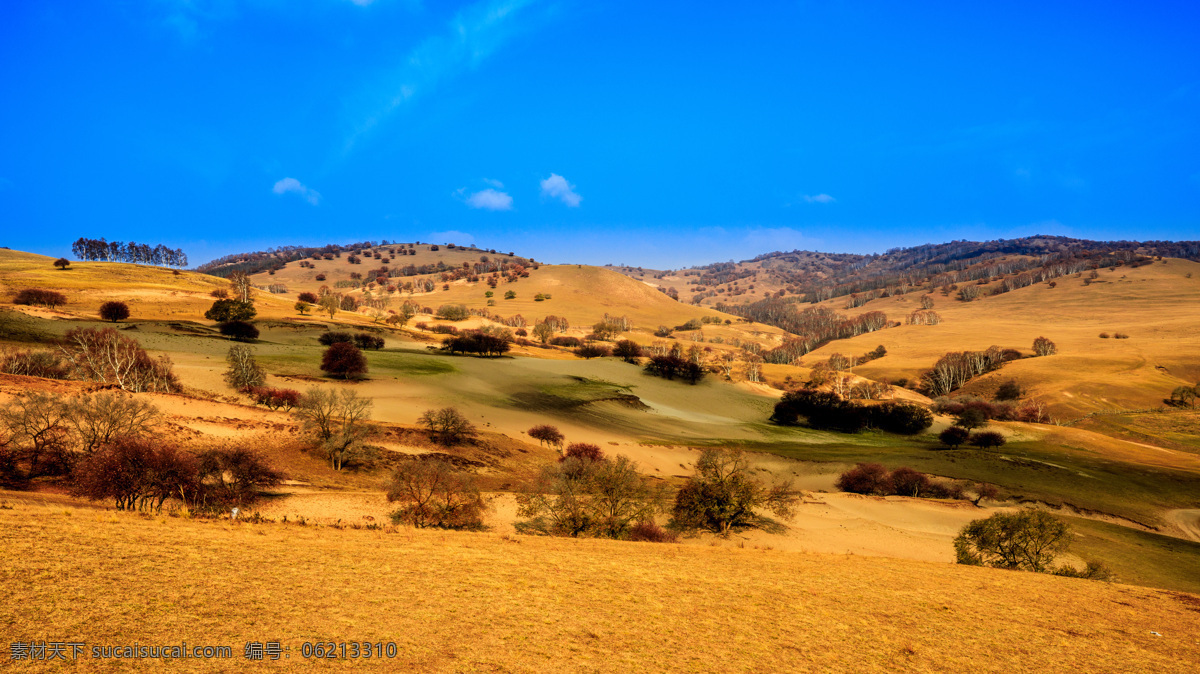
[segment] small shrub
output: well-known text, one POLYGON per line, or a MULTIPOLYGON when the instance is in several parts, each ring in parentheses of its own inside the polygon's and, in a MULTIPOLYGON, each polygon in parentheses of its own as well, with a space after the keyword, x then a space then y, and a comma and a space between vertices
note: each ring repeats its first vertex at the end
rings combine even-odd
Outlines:
POLYGON ((599 446, 591 443, 572 443, 567 448, 562 457, 559 458, 560 462, 564 461, 570 458, 574 458, 585 461, 601 461, 605 458, 603 452, 599 446))
POLYGON ((932 488, 932 483, 928 476, 908 467, 901 467, 893 471, 889 477, 892 484, 892 493, 904 496, 918 497, 926 494, 932 488))
POLYGON ((997 391, 995 396, 997 400, 1015 400, 1020 398, 1023 394, 1021 387, 1015 380, 1008 380, 1001 384, 997 391))
POLYGON ((67 303, 66 297, 61 293, 43 289, 35 289, 32 288, 19 291, 13 298, 13 304, 22 305, 37 305, 52 308, 63 305, 67 303))
POLYGON ((1110 334, 1107 332, 1101 332, 1098 336, 1102 339, 1106 339, 1110 338, 1110 334))
POLYGON ((318 342, 324 346, 331 346, 336 343, 351 343, 355 340, 350 333, 338 331, 328 331, 318 336, 318 342))
POLYGON ((678 534, 664 529, 652 521, 642 521, 631 527, 629 531, 628 540, 638 542, 669 543, 677 543, 679 538, 678 534))
POLYGON ((1114 334, 1114 338, 1117 339, 1128 339, 1129 335, 1127 334, 1118 332, 1114 334))
POLYGON ((216 299, 227 299, 229 296, 228 290, 224 288, 218 288, 210 291, 210 296, 216 299))
POLYGON ((993 431, 983 431, 971 435, 969 439, 969 443, 974 446, 986 449, 1003 446, 1007 440, 1001 433, 993 431))
POLYGON ((555 346, 570 347, 579 347, 584 343, 579 338, 570 336, 558 336, 550 339, 548 343, 555 346))
POLYGON ((939 434, 939 441, 952 448, 956 448, 968 441, 970 434, 966 429, 955 426, 946 429, 939 434))
POLYGON ((853 468, 843 473, 837 481, 836 486, 839 490, 854 493, 864 494, 885 495, 892 493, 893 489, 888 471, 882 464, 874 463, 859 463, 853 468))
POLYGON ((260 332, 253 324, 243 321, 235 321, 224 322, 218 326, 221 334, 230 338, 236 341, 246 342, 256 340, 259 336, 260 332))
POLYGON ((602 345, 590 344, 584 344, 574 349, 575 355, 585 359, 589 359, 597 357, 606 357, 611 355, 610 349, 602 345))
POLYGON ((364 350, 379 350, 384 347, 385 341, 383 337, 364 333, 358 333, 354 335, 353 341, 358 348, 364 350))
POLYGON ((1044 356, 1055 355, 1057 351, 1056 345, 1052 341, 1045 337, 1040 336, 1033 341, 1033 350, 1037 356, 1044 356))

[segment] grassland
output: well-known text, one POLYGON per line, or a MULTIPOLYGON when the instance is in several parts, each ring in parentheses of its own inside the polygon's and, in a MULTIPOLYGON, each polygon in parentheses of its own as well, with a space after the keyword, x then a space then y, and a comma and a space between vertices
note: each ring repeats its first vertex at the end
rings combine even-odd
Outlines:
MULTIPOLYGON (((394 533, 147 517, 9 499, 14 509, 0 511, 0 619, 10 640, 58 640, 100 644, 175 643, 231 645, 235 664, 184 660, 165 664, 171 671, 294 670, 315 666, 299 656, 304 641, 384 641, 398 644, 398 659, 321 664, 412 671, 973 671, 1190 672, 1200 665, 1200 606, 1192 595, 1031 574, 873 558, 583 540, 562 540, 404 530, 394 533), (290 658, 254 667, 240 659, 245 642, 274 640, 290 648, 290 658)), ((163 662, 86 662, 87 671, 160 671, 163 662)))

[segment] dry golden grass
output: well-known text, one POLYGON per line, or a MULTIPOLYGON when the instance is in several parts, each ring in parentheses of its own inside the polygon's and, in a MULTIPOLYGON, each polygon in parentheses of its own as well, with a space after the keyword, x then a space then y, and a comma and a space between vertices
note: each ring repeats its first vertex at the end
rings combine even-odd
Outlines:
MULTIPOLYGON (((233 646, 235 662, 175 661, 171 671, 242 671, 244 642, 278 640, 291 648, 291 658, 264 667, 289 670, 312 666, 299 653, 303 641, 392 641, 400 647, 396 661, 353 662, 393 671, 779 671, 1192 672, 1200 665, 1200 599, 1192 595, 1030 574, 895 560, 730 549, 402 530, 398 533, 198 521, 81 509, 6 493, 13 510, 0 510, 0 619, 8 640, 61 640, 100 644, 179 643, 233 646)), ((157 661, 84 661, 83 671, 150 671, 164 667, 157 661)))
MULTIPOLYGON (((1068 420, 1096 410, 1137 409, 1159 406, 1174 387, 1200 381, 1200 334, 1197 330, 1196 306, 1200 306, 1200 263, 1172 259, 1134 269, 1126 268, 1101 272, 1098 279, 1085 287, 1081 278, 1058 278, 1056 288, 1041 284, 967 303, 935 293, 935 309, 944 319, 939 326, 904 326, 830 343, 803 359, 811 365, 835 352, 851 355, 862 354, 882 343, 889 355, 855 368, 854 373, 870 378, 917 377, 947 351, 982 350, 993 344, 1031 354, 1033 339, 1044 335, 1057 344, 1058 355, 1017 361, 968 385, 962 392, 990 396, 1004 379, 1016 379, 1035 397, 1049 402, 1055 415, 1068 420), (1100 339, 1101 332, 1130 334, 1130 339, 1100 339)), ((875 300, 848 314, 879 310, 895 321, 919 307, 919 294, 875 300)), ((841 312, 843 299, 826 303, 841 312)))

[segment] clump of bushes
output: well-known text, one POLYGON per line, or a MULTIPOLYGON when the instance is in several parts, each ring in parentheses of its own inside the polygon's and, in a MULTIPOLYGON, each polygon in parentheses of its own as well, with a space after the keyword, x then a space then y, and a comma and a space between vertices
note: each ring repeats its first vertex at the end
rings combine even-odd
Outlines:
POLYGON ((674 543, 678 542, 679 536, 674 532, 664 529, 651 520, 646 520, 635 524, 629 529, 628 536, 628 540, 636 542, 670 543, 674 543))
POLYGON ((70 364, 59 354, 49 351, 27 350, 15 350, 11 351, 0 352, 0 372, 7 374, 28 376, 52 379, 68 379, 72 369, 70 364))
POLYGON ((842 491, 870 495, 887 496, 892 495, 944 499, 961 499, 964 495, 963 488, 957 484, 934 481, 927 475, 908 467, 901 467, 889 472, 883 465, 876 463, 861 463, 841 474, 835 486, 842 491))
POLYGON ((265 406, 272 410, 284 409, 286 411, 292 409, 299 401, 302 393, 293 389, 258 386, 249 389, 248 393, 256 404, 265 406))
POLYGON ((358 333, 352 334, 348 332, 340 331, 328 331, 318 336, 318 341, 321 345, 328 346, 338 343, 344 343, 353 344, 358 348, 364 350, 378 350, 383 348, 385 338, 367 333, 358 333))
POLYGON ((1035 401, 1030 401, 1019 405, 1008 402, 992 402, 971 396, 952 399, 944 397, 935 398, 931 408, 934 413, 960 417, 971 411, 984 422, 992 420, 1005 421, 1018 421, 1030 423, 1048 423, 1049 417, 1044 407, 1035 401))
POLYGON ((257 339, 260 334, 259 330, 252 324, 245 321, 235 320, 226 322, 220 324, 218 329, 221 334, 236 341, 249 342, 257 339))
POLYGON ((402 462, 393 472, 387 491, 387 501, 402 504, 391 514, 392 522, 422 528, 429 527, 464 530, 480 530, 484 528, 482 516, 487 506, 473 475, 460 470, 443 459, 418 459, 402 462))
POLYGON ((469 330, 445 339, 443 343, 443 348, 451 353, 470 353, 490 357, 500 356, 510 350, 512 339, 506 334, 495 334, 479 330, 469 330))
POLYGON ((585 359, 589 359, 599 357, 607 357, 612 355, 611 350, 606 346, 595 344, 587 343, 573 349, 574 354, 585 359))
POLYGON ((32 288, 27 288, 16 293, 12 300, 13 304, 22 305, 37 305, 52 308, 66 304, 67 300, 64 294, 58 292, 49 290, 32 288))
POLYGON ((657 355, 651 357, 649 361, 644 367, 644 371, 648 374, 665 378, 672 381, 677 376, 693 385, 703 378, 705 371, 699 364, 685 358, 671 355, 657 355))
POLYGON ((908 435, 920 433, 932 425, 933 417, 928 409, 911 403, 890 401, 875 405, 867 405, 844 399, 835 393, 810 389, 787 391, 775 407, 770 420, 781 425, 795 425, 803 416, 811 427, 853 433, 869 428, 876 428, 889 432, 908 435))

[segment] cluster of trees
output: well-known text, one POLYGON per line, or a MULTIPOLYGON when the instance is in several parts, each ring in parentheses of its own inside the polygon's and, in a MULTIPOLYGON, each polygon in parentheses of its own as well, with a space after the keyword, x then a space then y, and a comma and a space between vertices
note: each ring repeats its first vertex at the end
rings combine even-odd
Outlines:
POLYGON ((107 241, 103 238, 91 239, 81 237, 72 244, 72 251, 76 258, 82 260, 95 261, 99 260, 184 268, 188 263, 188 258, 182 249, 171 249, 161 244, 153 246, 131 242, 107 241))
POLYGON ((61 293, 49 290, 33 288, 28 288, 18 291, 14 296, 12 302, 17 305, 40 306, 51 308, 63 305, 67 303, 67 298, 61 293))
POLYGON ((1014 350, 993 346, 983 351, 968 351, 947 353, 938 360, 931 369, 921 375, 922 389, 931 397, 943 396, 963 386, 974 377, 999 369, 1006 362, 1020 357, 1019 353, 1014 350))
POLYGON ((477 430, 462 413, 453 407, 447 407, 434 410, 428 410, 420 417, 419 422, 426 428, 433 440, 445 445, 455 445, 473 438, 477 430))
POLYGON ((810 427, 855 433, 870 427, 897 434, 914 435, 932 426, 933 418, 931 412, 926 408, 910 403, 892 401, 871 405, 866 405, 846 399, 836 393, 809 389, 800 389, 786 392, 775 406, 770 420, 781 425, 796 425, 800 417, 804 417, 810 427))
MULTIPOLYGON (((861 463, 839 475, 836 487, 843 491, 862 494, 884 496, 894 495, 942 499, 962 499, 965 494, 964 490, 958 483, 934 481, 927 475, 908 467, 901 467, 889 472, 883 465, 876 463, 861 463)), ((996 490, 992 485, 981 484, 976 487, 977 494, 976 503, 985 498, 995 498, 996 490)))
MULTIPOLYGON (((231 299, 226 298, 216 300, 204 315, 206 319, 216 321, 221 334, 237 341, 251 341, 257 339, 259 335, 258 329, 250 322, 256 315, 256 310, 252 302, 248 299, 231 299)), ((247 284, 245 292, 247 298, 249 294, 247 284)))
POLYGON ((705 370, 695 361, 673 355, 652 355, 643 370, 648 374, 661 377, 671 380, 678 377, 693 385, 699 382, 705 374, 705 370))
POLYGON ((443 340, 443 349, 451 353, 466 353, 475 354, 487 357, 498 357, 509 351, 512 343, 512 336, 506 329, 492 330, 484 329, 464 331, 443 340))
POLYGON ((1081 570, 1067 564, 1055 566, 1056 558, 1066 552, 1074 534, 1063 521, 1045 512, 1037 510, 1022 510, 1014 513, 997 513, 987 518, 973 521, 964 527, 954 540, 957 562, 961 564, 1030 571, 1080 578, 1108 581, 1114 579, 1111 570, 1101 562, 1087 560, 1085 568, 1081 570))
POLYGON ((1184 407, 1190 407, 1195 409, 1200 398, 1200 382, 1194 386, 1180 386, 1173 389, 1170 396, 1165 402, 1173 406, 1184 407))
POLYGON ((939 398, 935 400, 932 408, 935 413, 952 415, 961 419, 979 418, 979 423, 963 427, 974 428, 989 420, 1010 421, 1020 421, 1030 423, 1048 423, 1051 419, 1044 404, 1036 400, 1032 400, 1021 403, 1003 402, 993 402, 974 397, 964 397, 953 399, 939 398))
POLYGON ((350 343, 362 350, 378 350, 384 348, 385 342, 384 337, 363 332, 353 333, 338 331, 328 331, 318 336, 318 342, 324 346, 331 346, 338 343, 350 343))
POLYGON ((388 485, 387 501, 401 504, 391 515, 393 522, 421 528, 432 527, 463 530, 479 530, 485 527, 482 518, 488 507, 472 474, 463 471, 441 458, 416 457, 395 467, 388 485))
POLYGON ((845 316, 827 307, 819 306, 798 310, 796 303, 776 298, 771 298, 746 305, 718 305, 718 309, 755 321, 779 327, 793 335, 780 346, 762 353, 765 362, 790 364, 806 354, 836 339, 844 339, 884 329, 889 325, 887 317, 883 312, 873 311, 852 317, 845 316))
POLYGON ((151 430, 160 419, 159 411, 148 402, 120 391, 107 391, 94 394, 82 394, 65 399, 49 393, 34 391, 18 396, 0 408, 0 478, 11 480, 27 479, 43 475, 58 475, 67 473, 78 462, 119 437, 140 435, 151 430))
MULTIPOLYGON (((972 432, 960 425, 955 425, 942 431, 938 437, 943 444, 954 449, 966 443, 984 449, 988 449, 1003 446, 1007 441, 1003 434, 996 431, 984 431, 972 432)), ((961 419, 956 421, 956 424, 964 423, 961 419)))
POLYGON ((182 387, 173 372, 171 360, 165 354, 153 360, 135 339, 123 335, 114 328, 77 328, 67 332, 59 345, 59 353, 71 374, 71 378, 110 384, 131 392, 155 392, 172 393, 180 391, 182 387))
POLYGON ((628 538, 632 529, 639 523, 652 522, 655 515, 664 509, 665 492, 639 473, 634 462, 625 456, 606 458, 597 446, 580 443, 570 446, 559 461, 544 467, 530 488, 518 496, 518 515, 524 519, 517 523, 518 531, 547 535, 579 537, 586 536, 614 538, 628 538))
POLYGON ((119 438, 79 463, 72 475, 72 494, 93 500, 111 500, 121 510, 160 510, 167 499, 175 498, 194 510, 219 511, 234 506, 244 507, 255 500, 260 490, 279 483, 284 477, 253 450, 239 446, 208 449, 195 455, 179 449, 175 445, 146 437, 127 436, 119 438))

